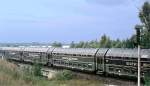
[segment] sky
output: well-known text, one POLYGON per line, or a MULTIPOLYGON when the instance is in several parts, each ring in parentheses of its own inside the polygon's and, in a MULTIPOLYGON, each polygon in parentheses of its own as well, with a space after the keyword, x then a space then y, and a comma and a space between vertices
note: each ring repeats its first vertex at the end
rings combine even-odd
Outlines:
POLYGON ((124 39, 128 38, 133 34, 135 33, 134 27, 135 25, 140 23, 140 21, 138 17, 138 12, 140 11, 136 8, 141 8, 142 4, 143 4, 144 0, 1 0, 0 3, 0 42, 14 43, 31 42, 52 42, 56 41, 66 43, 68 43, 72 41, 78 42, 80 41, 99 40, 102 35, 104 34, 108 35, 111 39, 124 39))

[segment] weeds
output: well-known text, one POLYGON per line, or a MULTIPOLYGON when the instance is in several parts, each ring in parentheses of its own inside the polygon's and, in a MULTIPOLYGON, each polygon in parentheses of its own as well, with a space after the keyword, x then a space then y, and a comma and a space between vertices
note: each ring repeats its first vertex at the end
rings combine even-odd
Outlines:
POLYGON ((63 71, 57 73, 55 77, 56 80, 69 80, 73 79, 73 73, 71 71, 67 70, 63 70, 63 71))
POLYGON ((71 71, 65 70, 56 74, 56 79, 49 81, 46 79, 42 77, 41 76, 40 72, 39 71, 41 68, 41 66, 36 64, 36 65, 33 66, 33 68, 30 68, 28 67, 22 70, 20 69, 15 65, 6 61, 1 61, 0 59, 0 86, 104 86, 100 83, 102 82, 96 81, 82 80, 78 79, 74 79, 74 77, 71 71))

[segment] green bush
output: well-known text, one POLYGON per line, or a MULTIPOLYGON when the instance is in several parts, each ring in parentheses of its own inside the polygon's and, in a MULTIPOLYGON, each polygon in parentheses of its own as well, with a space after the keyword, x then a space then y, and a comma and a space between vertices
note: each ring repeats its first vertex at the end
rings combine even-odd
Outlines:
POLYGON ((144 79, 145 85, 143 86, 150 86, 150 74, 148 73, 146 74, 145 75, 144 79))
POLYGON ((34 64, 33 69, 33 74, 36 76, 41 76, 41 65, 39 64, 34 64))
POLYGON ((56 74, 56 78, 54 79, 59 80, 69 80, 73 79, 73 73, 71 71, 67 70, 62 70, 64 71, 59 72, 56 74))

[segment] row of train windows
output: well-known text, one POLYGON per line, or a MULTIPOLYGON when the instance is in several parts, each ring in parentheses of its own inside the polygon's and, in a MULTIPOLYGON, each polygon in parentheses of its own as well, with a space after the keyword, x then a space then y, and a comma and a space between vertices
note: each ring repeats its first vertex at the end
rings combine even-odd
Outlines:
POLYGON ((137 58, 125 57, 117 57, 107 56, 109 57, 105 57, 109 59, 113 59, 124 60, 137 60, 137 58))
MULTIPOLYGON (((110 57, 106 57, 106 59, 119 60, 128 60, 137 61, 137 58, 125 57, 116 57, 108 56, 110 57)), ((141 61, 150 61, 150 59, 145 58, 141 58, 141 61)))
POLYGON ((71 54, 59 53, 53 53, 53 55, 61 55, 74 56, 83 56, 88 57, 92 57, 92 55, 88 55, 78 54, 71 54))
MULTIPOLYGON (((77 54, 71 54, 59 53, 53 53, 53 55, 62 55, 75 56, 79 56, 92 57, 94 55, 89 55, 77 54)), ((40 52, 34 53, 24 52, 24 54, 38 54, 36 55, 47 54, 45 53, 38 53, 40 52)), ((18 52, 8 52, 6 53, 13 54, 21 54, 18 52)))
MULTIPOLYGON (((128 62, 122 61, 110 60, 106 60, 106 63, 109 64, 124 65, 131 66, 137 66, 137 62, 131 62, 133 61, 128 62)), ((145 66, 146 67, 150 66, 150 63, 147 63, 141 62, 141 66, 145 66)))
POLYGON ((77 62, 79 63, 75 62, 67 62, 59 60, 55 61, 54 60, 54 64, 58 64, 62 65, 75 67, 84 68, 88 68, 92 69, 93 67, 94 66, 90 63, 83 63, 77 62))

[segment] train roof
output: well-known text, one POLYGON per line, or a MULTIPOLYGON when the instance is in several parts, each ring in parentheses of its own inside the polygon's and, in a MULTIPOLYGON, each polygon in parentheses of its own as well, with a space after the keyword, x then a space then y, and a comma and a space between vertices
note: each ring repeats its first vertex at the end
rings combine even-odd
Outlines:
MULTIPOLYGON (((0 47, 0 50, 11 51, 20 51, 35 52, 46 52, 51 53, 53 50, 53 53, 58 53, 69 54, 73 54, 86 55, 90 55, 94 56, 96 53, 96 57, 97 56, 104 56, 106 53, 106 56, 119 57, 126 57, 137 58, 138 56, 138 50, 136 49, 119 48, 112 48, 108 50, 107 48, 100 48, 99 50, 96 48, 66 48, 68 49, 64 48, 40 48, 24 47, 0 47), (97 55, 96 52, 97 50, 98 50, 97 55)), ((141 58, 150 58, 150 49, 141 49, 141 58)))
MULTIPOLYGON (((120 48, 113 48, 109 49, 109 50, 106 55, 106 56, 119 57, 128 57, 137 58, 138 56, 138 49, 134 49, 120 48)), ((150 58, 150 49, 141 49, 141 58, 150 58)))
POLYGON ((50 52, 55 48, 40 48, 34 47, 36 48, 32 47, 1 47, 0 50, 11 51, 20 51, 33 52, 50 52))
POLYGON ((1 47, 0 50, 11 51, 21 51, 23 49, 20 47, 1 47))
POLYGON ((99 57, 104 56, 108 50, 108 48, 100 48, 97 53, 96 56, 99 57))
POLYGON ((98 49, 90 48, 55 48, 53 52, 54 53, 58 53, 69 54, 73 54, 86 55, 90 55, 94 56, 97 50, 98 49))
POLYGON ((50 52, 55 48, 37 48, 27 47, 22 51, 29 52, 50 52))

